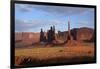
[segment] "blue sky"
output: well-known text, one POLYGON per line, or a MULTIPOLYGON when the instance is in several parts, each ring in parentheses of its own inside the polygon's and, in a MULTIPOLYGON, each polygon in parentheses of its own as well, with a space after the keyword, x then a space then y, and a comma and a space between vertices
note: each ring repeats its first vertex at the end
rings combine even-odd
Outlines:
POLYGON ((51 27, 49 26, 53 26, 54 24, 56 31, 67 31, 68 29, 67 30, 68 26, 68 17, 70 21, 70 26, 72 30, 72 28, 76 28, 85 27, 94 28, 94 9, 92 8, 86 8, 72 7, 68 7, 52 6, 40 5, 24 4, 15 4, 15 32, 40 32, 41 27, 45 32, 51 27))

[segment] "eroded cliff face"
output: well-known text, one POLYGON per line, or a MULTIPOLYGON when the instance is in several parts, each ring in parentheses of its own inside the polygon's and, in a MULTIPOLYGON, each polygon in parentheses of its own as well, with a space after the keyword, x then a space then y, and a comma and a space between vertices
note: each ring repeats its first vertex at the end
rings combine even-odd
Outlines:
POLYGON ((14 44, 21 45, 33 45, 31 44, 39 42, 40 35, 39 34, 39 33, 26 32, 19 32, 21 33, 18 32, 16 33, 15 34, 15 41, 16 43, 14 44))
MULTIPOLYGON (((73 39, 73 40, 84 41, 93 41, 94 39, 95 34, 94 36, 94 30, 90 28, 82 27, 84 28, 77 28, 71 29, 71 35, 73 39)), ((65 40, 66 39, 68 35, 68 31, 63 31, 65 32, 60 32, 58 33, 59 37, 63 38, 65 40)))
POLYGON ((89 28, 81 28, 77 31, 77 35, 75 36, 77 36, 77 40, 83 40, 84 42, 84 40, 88 41, 92 41, 91 40, 94 36, 94 30, 89 28))

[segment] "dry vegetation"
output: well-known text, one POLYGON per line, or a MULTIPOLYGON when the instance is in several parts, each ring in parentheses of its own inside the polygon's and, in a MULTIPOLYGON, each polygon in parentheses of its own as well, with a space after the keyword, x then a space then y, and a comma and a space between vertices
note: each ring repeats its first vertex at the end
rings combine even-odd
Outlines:
POLYGON ((49 47, 51 46, 47 47, 39 47, 38 45, 38 47, 22 48, 16 48, 15 51, 15 65, 17 66, 21 66, 19 65, 24 66, 31 66, 46 65, 55 64, 64 63, 68 64, 69 63, 79 63, 90 62, 94 61, 94 48, 93 44, 90 43, 91 46, 88 46, 89 44, 88 45, 87 43, 87 47, 85 43, 83 46, 64 46, 60 47, 54 46, 56 47, 49 47))

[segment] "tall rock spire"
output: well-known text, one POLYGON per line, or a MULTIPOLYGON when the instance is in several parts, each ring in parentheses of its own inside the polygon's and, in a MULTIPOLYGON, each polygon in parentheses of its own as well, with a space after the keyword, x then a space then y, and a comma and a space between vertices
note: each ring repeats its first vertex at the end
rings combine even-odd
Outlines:
POLYGON ((72 40, 70 28, 70 18, 68 16, 68 35, 67 39, 70 40, 72 40))
POLYGON ((68 16, 68 33, 70 37, 70 18, 68 16))

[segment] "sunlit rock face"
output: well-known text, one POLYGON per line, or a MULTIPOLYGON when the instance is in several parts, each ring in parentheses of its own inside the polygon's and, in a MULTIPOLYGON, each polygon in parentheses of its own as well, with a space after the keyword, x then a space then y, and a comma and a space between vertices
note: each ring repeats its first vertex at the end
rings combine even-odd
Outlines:
POLYGON ((39 34, 39 33, 26 32, 20 32, 22 33, 17 32, 16 34, 15 32, 15 42, 21 45, 31 45, 35 43, 39 42, 40 35, 39 34))
MULTIPOLYGON (((94 36, 94 30, 90 28, 82 27, 84 28, 77 28, 71 29, 70 33, 71 31, 71 35, 73 39, 73 40, 84 41, 93 41, 94 39, 95 34, 94 36)), ((68 31, 62 31, 64 32, 59 31, 58 34, 59 38, 61 38, 65 40, 66 40, 68 35, 68 31)))
POLYGON ((93 38, 94 36, 94 30, 89 28, 80 28, 77 32, 77 40, 90 41, 95 39, 93 38))

